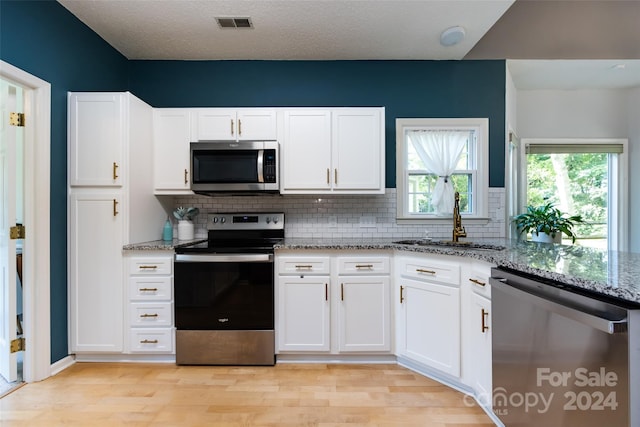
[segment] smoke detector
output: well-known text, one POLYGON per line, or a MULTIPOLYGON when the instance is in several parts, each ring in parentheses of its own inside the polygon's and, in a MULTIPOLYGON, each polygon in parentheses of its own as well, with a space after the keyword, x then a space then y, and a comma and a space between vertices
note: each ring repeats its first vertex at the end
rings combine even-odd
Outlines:
POLYGON ((465 29, 460 26, 455 26, 447 29, 442 32, 440 38, 440 42, 442 46, 452 46, 457 44, 461 42, 464 38, 466 34, 465 29))

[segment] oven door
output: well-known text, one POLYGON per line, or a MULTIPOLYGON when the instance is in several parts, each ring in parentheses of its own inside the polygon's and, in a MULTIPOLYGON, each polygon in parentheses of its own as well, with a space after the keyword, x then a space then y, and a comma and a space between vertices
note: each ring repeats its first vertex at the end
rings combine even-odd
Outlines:
POLYGON ((273 254, 176 254, 174 285, 175 321, 177 330, 205 330, 216 331, 234 330, 238 331, 249 330, 274 330, 274 279, 273 254))

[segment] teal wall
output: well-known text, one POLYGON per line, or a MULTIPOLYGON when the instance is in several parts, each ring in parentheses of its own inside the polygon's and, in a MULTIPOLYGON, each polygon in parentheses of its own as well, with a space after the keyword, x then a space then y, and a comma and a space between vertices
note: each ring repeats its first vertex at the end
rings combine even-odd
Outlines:
POLYGON ((384 106, 386 113, 386 187, 395 188, 395 119, 417 117, 489 117, 489 182, 492 187, 504 187, 505 103, 505 61, 130 61, 130 90, 155 107, 224 106, 252 107, 257 106, 384 106))
POLYGON ((122 91, 128 89, 127 70, 127 60, 107 43, 55 1, 12 1, 0 0, 0 59, 44 80, 51 84, 51 260, 51 361, 55 362, 68 355, 67 322, 67 183, 67 91, 122 91))
POLYGON ((67 356, 67 322, 66 219, 67 215, 66 162, 66 91, 130 91, 154 107, 329 106, 384 106, 386 110, 386 187, 395 187, 395 117, 488 117, 490 124, 490 186, 504 187, 505 61, 129 61, 55 1, 0 1, 0 59, 51 83, 52 91, 51 144, 51 284, 52 363, 67 356))

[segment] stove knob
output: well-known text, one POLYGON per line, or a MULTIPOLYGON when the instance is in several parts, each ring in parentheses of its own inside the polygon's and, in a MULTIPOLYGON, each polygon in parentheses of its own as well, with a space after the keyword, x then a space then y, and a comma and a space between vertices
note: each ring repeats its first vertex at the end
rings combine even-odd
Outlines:
POLYGON ((271 218, 270 217, 266 217, 266 222, 268 225, 271 221, 271 218))
POLYGON ((277 224, 278 223, 278 219, 277 217, 273 217, 273 219, 272 219, 274 224, 277 224))
POLYGON ((218 218, 217 217, 213 217, 212 221, 213 221, 214 224, 218 222, 218 218))
POLYGON ((221 223, 225 223, 226 222, 226 218, 222 217, 221 216, 220 221, 221 223))

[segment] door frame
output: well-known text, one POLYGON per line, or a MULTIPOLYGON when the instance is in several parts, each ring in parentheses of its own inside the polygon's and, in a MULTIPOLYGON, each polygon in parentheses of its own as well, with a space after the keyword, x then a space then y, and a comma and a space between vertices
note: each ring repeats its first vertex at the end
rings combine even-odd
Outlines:
POLYGON ((26 118, 25 135, 24 170, 24 223, 26 230, 23 249, 24 256, 23 273, 23 310, 24 322, 23 326, 26 345, 23 362, 23 377, 25 382, 39 381, 51 376, 50 271, 50 182, 51 84, 24 71, 0 59, 0 77, 24 88, 24 107, 26 118))

